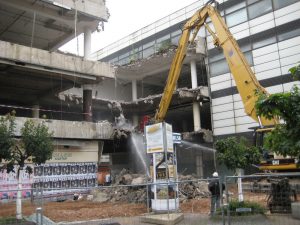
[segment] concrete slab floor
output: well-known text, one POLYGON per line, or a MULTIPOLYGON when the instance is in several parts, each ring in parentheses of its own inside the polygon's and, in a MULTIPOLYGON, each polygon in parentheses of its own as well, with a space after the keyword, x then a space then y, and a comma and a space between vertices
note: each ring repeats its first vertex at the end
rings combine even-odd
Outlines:
POLYGON ((165 225, 174 225, 183 220, 184 217, 182 213, 173 213, 171 214, 152 214, 146 215, 141 217, 141 222, 156 224, 165 225))

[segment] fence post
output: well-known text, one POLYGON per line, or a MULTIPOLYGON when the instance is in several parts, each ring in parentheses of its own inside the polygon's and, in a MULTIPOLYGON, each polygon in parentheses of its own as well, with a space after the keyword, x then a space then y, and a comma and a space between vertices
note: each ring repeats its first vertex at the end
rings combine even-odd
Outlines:
MULTIPOLYGON (((150 196, 150 200, 149 197, 149 184, 147 179, 146 190, 146 194, 147 198, 146 202, 147 206, 147 211, 148 215, 150 211, 150 207, 151 195, 150 196)), ((151 192, 151 187, 150 190, 151 192)))
POLYGON ((223 183, 220 177, 218 179, 219 185, 220 197, 221 205, 222 221, 223 225, 225 225, 224 209, 223 204, 224 206, 223 195, 223 183))
POLYGON ((225 189, 226 195, 227 211, 227 221, 228 225, 231 225, 230 212, 230 204, 229 206, 230 202, 229 196, 228 185, 228 179, 226 175, 225 178, 225 189))
POLYGON ((36 224, 39 225, 43 225, 43 215, 42 211, 43 211, 41 207, 37 207, 39 208, 36 208, 36 224))

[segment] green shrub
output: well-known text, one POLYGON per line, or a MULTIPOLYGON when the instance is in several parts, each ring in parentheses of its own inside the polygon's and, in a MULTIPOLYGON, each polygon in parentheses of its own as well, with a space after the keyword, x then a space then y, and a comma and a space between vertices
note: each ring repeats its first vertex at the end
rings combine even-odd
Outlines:
MULTIPOLYGON (((246 201, 240 202, 236 200, 234 200, 229 203, 230 216, 231 215, 236 216, 240 216, 258 214, 264 214, 266 210, 264 207, 257 203, 253 202, 246 201), (242 212, 238 212, 237 209, 241 209, 242 208, 247 208, 247 209, 251 208, 251 211, 242 212)), ((227 207, 224 206, 224 212, 226 215, 227 211, 227 207)), ((220 212, 221 214, 221 209, 220 212)))

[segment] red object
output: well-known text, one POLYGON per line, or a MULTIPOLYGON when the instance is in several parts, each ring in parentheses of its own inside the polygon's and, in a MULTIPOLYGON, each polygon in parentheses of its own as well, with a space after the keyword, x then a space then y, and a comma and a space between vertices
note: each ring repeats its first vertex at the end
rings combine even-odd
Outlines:
POLYGON ((110 168, 107 166, 99 166, 98 168, 98 172, 97 177, 99 186, 100 185, 104 185, 105 183, 105 178, 106 174, 110 174, 110 168))
POLYGON ((148 123, 149 122, 151 117, 147 115, 145 116, 143 116, 140 124, 140 131, 142 131, 143 132, 145 127, 148 123))

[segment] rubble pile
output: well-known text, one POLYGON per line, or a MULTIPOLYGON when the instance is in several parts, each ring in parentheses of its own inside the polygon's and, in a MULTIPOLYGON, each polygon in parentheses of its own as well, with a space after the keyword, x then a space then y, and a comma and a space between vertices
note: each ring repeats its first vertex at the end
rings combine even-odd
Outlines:
POLYGON ((180 182, 181 181, 188 181, 179 183, 179 196, 180 200, 184 202, 185 201, 188 199, 205 198, 209 197, 210 195, 210 193, 208 189, 208 185, 207 182, 203 181, 197 181, 197 179, 190 175, 185 176, 181 175, 179 177, 180 182))
POLYGON ((147 199, 146 191, 147 189, 145 185, 141 185, 146 183, 146 176, 139 174, 134 174, 125 169, 123 169, 119 174, 114 177, 113 182, 111 186, 101 188, 96 191, 92 193, 94 197, 93 201, 102 202, 106 201, 115 202, 119 202, 142 203, 146 203, 147 199), (130 186, 124 186, 128 184, 130 186))
MULTIPOLYGON (((142 185, 147 183, 147 179, 146 175, 136 174, 131 173, 127 170, 123 169, 119 174, 114 177, 113 181, 112 186, 102 187, 92 192, 93 197, 93 201, 102 202, 107 202, 105 201, 114 202, 119 202, 142 203, 147 203, 147 190, 146 185, 142 185)), ((181 202, 187 201, 187 199, 204 198, 209 197, 210 193, 208 190, 208 184, 204 181, 199 181, 194 177, 190 175, 184 176, 180 174, 179 179, 181 181, 187 181, 185 182, 180 182, 178 186, 179 186, 179 197, 181 202)))

